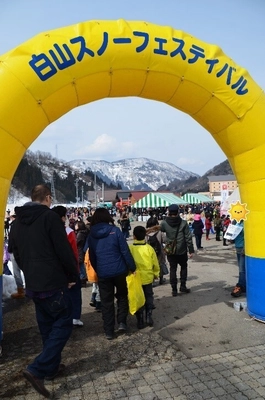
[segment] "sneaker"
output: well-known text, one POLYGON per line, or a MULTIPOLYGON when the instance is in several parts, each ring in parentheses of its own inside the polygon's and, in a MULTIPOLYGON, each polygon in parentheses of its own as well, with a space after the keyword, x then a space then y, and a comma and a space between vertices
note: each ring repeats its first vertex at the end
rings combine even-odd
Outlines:
POLYGON ((96 301, 96 305, 95 309, 97 312, 101 312, 101 301, 96 301))
POLYGON ((96 293, 92 293, 91 298, 89 303, 91 307, 96 307, 96 302, 95 297, 96 299, 96 293))
POLYGON ((241 287, 239 286, 235 286, 235 287, 231 293, 231 296, 234 297, 240 297, 242 295, 243 291, 241 287))
POLYGON ((114 338, 114 334, 112 333, 106 333, 106 339, 109 340, 113 340, 114 338))
POLYGON ((73 325, 78 327, 82 327, 84 325, 82 321, 79 319, 73 319, 73 325))
POLYGON ((123 333, 127 331, 127 326, 126 324, 121 322, 120 324, 119 322, 118 328, 118 332, 123 333))
POLYGON ((185 286, 180 286, 180 292, 185 293, 190 293, 190 289, 189 289, 185 286))

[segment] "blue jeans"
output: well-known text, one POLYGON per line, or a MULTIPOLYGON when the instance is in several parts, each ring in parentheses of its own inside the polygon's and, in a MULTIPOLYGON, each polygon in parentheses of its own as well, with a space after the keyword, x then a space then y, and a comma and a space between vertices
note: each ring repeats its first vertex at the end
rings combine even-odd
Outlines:
POLYGON ((78 278, 76 284, 69 289, 67 290, 71 299, 72 303, 72 312, 73 310, 72 318, 75 319, 80 319, 81 315, 82 305, 82 298, 81 285, 81 281, 79 277, 78 278))
POLYGON ((245 254, 243 253, 243 249, 239 248, 236 248, 237 258, 238 265, 239 269, 239 277, 237 285, 244 289, 246 289, 246 280, 245 261, 245 254))
POLYGON ((195 238, 196 244, 197 249, 199 249, 203 246, 201 246, 202 234, 198 235, 199 234, 195 234, 195 238))
POLYGON ((86 273, 85 264, 83 263, 79 263, 80 273, 80 279, 85 279, 87 278, 86 273))
POLYGON ((42 299, 38 298, 32 298, 35 304, 36 318, 41 335, 43 344, 43 350, 27 368, 33 375, 41 379, 45 378, 47 376, 51 376, 58 371, 59 365, 61 361, 61 353, 69 338, 73 329, 72 314, 72 303, 67 291, 60 290, 50 297, 42 299))
POLYGON ((128 239, 130 235, 129 230, 125 229, 122 229, 122 233, 125 239, 128 239))

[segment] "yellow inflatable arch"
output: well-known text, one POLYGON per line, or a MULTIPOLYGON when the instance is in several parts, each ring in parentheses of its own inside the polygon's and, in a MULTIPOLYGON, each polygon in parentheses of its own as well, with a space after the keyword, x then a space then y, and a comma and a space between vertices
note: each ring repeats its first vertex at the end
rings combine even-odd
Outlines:
POLYGON ((263 288, 265 281, 265 248, 263 241, 265 218, 264 196, 265 192, 265 169, 264 165, 265 143, 264 129, 265 125, 265 94, 245 70, 224 54, 219 47, 207 44, 184 32, 165 26, 158 26, 147 22, 119 21, 90 21, 40 34, 0 57, 0 136, 2 153, 0 160, 0 218, 2 229, 6 204, 11 180, 18 165, 26 150, 48 125, 75 107, 97 100, 108 97, 134 96, 163 102, 188 114, 211 133, 228 158, 238 181, 242 203, 246 203, 249 211, 245 227, 247 270, 247 297, 249 314, 261 320, 265 320, 265 292, 263 288))

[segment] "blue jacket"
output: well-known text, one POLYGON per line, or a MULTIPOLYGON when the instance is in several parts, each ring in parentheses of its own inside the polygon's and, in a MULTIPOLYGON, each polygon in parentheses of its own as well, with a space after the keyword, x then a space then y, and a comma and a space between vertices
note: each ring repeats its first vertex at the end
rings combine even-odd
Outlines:
POLYGON ((91 227, 88 241, 90 261, 99 278, 108 278, 117 276, 126 273, 135 271, 136 267, 135 263, 130 251, 127 243, 121 231, 118 227, 102 222, 91 227))
POLYGON ((235 239, 234 241, 235 243, 235 247, 238 248, 244 248, 244 226, 243 222, 239 222, 241 223, 237 223, 236 226, 242 226, 243 228, 242 230, 235 239))

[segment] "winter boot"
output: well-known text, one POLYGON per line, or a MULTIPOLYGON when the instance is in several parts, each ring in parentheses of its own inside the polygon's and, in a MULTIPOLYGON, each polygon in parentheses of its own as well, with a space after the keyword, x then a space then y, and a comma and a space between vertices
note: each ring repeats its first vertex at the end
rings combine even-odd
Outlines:
POLYGON ((175 297, 176 297, 178 293, 177 290, 177 286, 175 285, 171 285, 172 289, 172 296, 175 297))
POLYGON ((95 301, 96 297, 96 293, 92 293, 90 301, 89 305, 90 303, 90 306, 95 307, 96 307, 96 299, 95 301))
POLYGON ((153 326, 152 311, 153 310, 147 310, 146 313, 146 324, 151 327, 152 326, 153 326))
POLYGON ((190 288, 189 290, 186 286, 186 284, 181 284, 180 288, 180 292, 183 293, 190 293, 190 288))
POLYGON ((23 288, 17 288, 17 293, 15 293, 11 294, 11 298, 16 299, 26 298, 25 297, 25 292, 23 288))
POLYGON ((137 318, 137 327, 138 329, 142 329, 144 328, 144 324, 143 311, 137 311, 135 314, 137 318))

